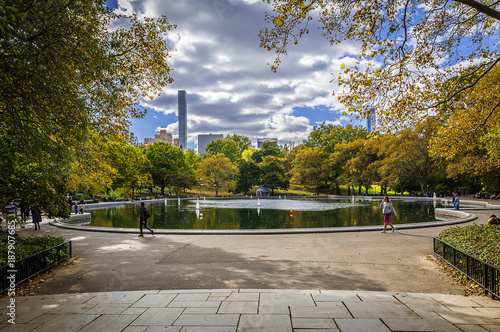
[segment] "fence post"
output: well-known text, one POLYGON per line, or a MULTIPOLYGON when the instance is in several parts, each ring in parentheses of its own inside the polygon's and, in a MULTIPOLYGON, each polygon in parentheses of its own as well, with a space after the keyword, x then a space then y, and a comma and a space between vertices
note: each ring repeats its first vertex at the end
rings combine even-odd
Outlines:
POLYGON ((483 267, 483 281, 485 293, 486 296, 488 293, 488 275, 487 270, 488 268, 486 264, 484 263, 482 263, 483 267))
MULTIPOLYGON (((63 246, 69 246, 70 250, 69 256, 71 257, 71 241, 66 242, 45 250, 43 250, 28 257, 20 259, 15 262, 16 272, 16 284, 19 284, 27 280, 44 271, 66 259, 60 259, 61 253, 59 249, 63 246), (50 265, 47 259, 50 250, 56 250, 56 256, 57 262, 50 265)), ((10 268, 8 264, 0 267, 0 276, 2 279, 0 282, 0 293, 4 293, 9 287, 6 277, 7 277, 7 272, 10 268)))
POLYGON ((441 258, 447 263, 459 271, 463 273, 464 271, 456 266, 457 256, 457 252, 464 255, 465 257, 465 273, 467 280, 472 280, 484 289, 485 294, 486 296, 489 292, 493 298, 499 298, 500 292, 500 269, 490 265, 485 262, 475 258, 452 246, 434 237, 434 253, 438 256, 442 253, 441 258), (450 257, 446 257, 446 247, 448 246, 452 251, 450 257), (438 248, 440 244, 443 248, 438 248))
POLYGON ((467 280, 471 279, 469 277, 470 271, 469 262, 469 258, 470 256, 469 255, 465 255, 466 259, 466 280, 467 280))

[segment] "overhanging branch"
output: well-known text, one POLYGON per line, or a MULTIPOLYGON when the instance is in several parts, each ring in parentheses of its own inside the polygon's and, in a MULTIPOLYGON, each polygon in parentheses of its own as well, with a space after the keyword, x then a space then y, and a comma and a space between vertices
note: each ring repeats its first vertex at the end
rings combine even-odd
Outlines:
POLYGON ((479 12, 484 14, 497 20, 500 20, 500 12, 494 9, 490 6, 485 5, 477 1, 471 0, 455 0, 455 1, 471 7, 475 9, 479 12))

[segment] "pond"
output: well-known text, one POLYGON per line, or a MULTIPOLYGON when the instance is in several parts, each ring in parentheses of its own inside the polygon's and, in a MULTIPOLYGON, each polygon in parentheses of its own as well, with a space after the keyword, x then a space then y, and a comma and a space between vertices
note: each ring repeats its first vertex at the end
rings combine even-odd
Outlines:
MULTIPOLYGON (((174 200, 150 202, 146 202, 146 206, 151 213, 151 217, 148 221, 148 226, 157 229, 189 229, 206 230, 263 229, 340 227, 381 225, 383 217, 379 206, 382 199, 351 200, 323 199, 255 199, 226 199, 174 200)), ((91 210, 91 222, 85 226, 138 228, 139 212, 139 204, 127 204, 120 206, 91 210)), ((440 202, 416 200, 393 200, 393 204, 399 216, 398 220, 391 218, 396 224, 436 221, 435 208, 441 208, 446 207, 440 202)))

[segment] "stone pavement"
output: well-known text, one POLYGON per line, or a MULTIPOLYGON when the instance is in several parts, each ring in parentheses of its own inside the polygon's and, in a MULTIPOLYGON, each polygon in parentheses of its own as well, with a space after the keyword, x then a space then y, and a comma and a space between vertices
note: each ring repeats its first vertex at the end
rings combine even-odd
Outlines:
MULTIPOLYGON (((26 297, 16 299, 15 325, 8 323, 7 310, 2 309, 0 331, 78 331, 83 332, 108 331, 199 331, 208 332, 293 331, 297 332, 328 331, 358 332, 371 331, 500 331, 500 302, 486 297, 466 297, 458 295, 318 290, 280 290, 222 289, 220 290, 142 291, 88 293, 26 297)), ((0 299, 0 307, 5 309, 9 302, 8 298, 0 299)))
MULTIPOLYGON (((45 283, 40 284, 38 291, 45 295, 15 298, 15 325, 9 323, 9 298, 0 298, 0 331, 236 331, 431 331, 500 332, 500 302, 487 297, 462 297, 463 289, 425 258, 432 253, 432 238, 448 226, 403 230, 385 234, 376 231, 320 234, 260 235, 173 235, 161 234, 138 239, 137 234, 90 232, 52 227, 44 220, 41 231, 34 231, 31 225, 18 233, 22 235, 38 235, 49 234, 72 239, 75 258, 66 266, 56 269, 45 283)), ((485 223, 490 213, 500 213, 498 209, 472 212, 479 217, 475 222, 485 223)))

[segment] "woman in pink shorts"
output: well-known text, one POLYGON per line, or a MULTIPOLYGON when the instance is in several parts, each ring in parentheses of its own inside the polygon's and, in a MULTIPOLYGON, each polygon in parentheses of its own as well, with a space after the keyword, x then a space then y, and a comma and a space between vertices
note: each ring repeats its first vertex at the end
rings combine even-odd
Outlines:
POLYGON ((391 222, 390 217, 392 213, 397 217, 397 214, 391 202, 390 201, 388 196, 385 196, 381 204, 380 205, 380 209, 381 207, 384 217, 384 229, 381 233, 386 233, 386 229, 388 224, 392 227, 392 232, 394 232, 395 228, 391 222))

